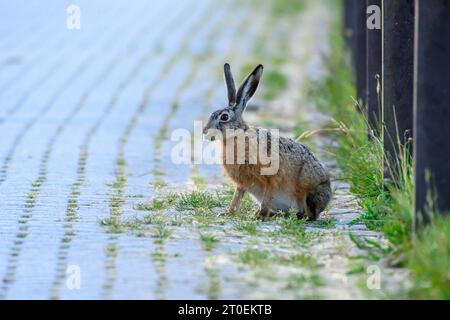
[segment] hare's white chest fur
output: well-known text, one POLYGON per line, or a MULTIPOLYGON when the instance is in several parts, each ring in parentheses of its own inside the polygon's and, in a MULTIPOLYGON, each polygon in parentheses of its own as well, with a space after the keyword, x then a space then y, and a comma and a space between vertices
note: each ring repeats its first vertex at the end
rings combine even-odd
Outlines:
MULTIPOLYGON (((272 211, 280 211, 287 212, 293 209, 298 211, 300 208, 297 202, 296 195, 284 190, 279 190, 274 193, 272 201, 272 211)), ((264 191, 259 187, 254 186, 248 189, 248 191, 252 196, 258 203, 262 203, 264 196, 264 191)))

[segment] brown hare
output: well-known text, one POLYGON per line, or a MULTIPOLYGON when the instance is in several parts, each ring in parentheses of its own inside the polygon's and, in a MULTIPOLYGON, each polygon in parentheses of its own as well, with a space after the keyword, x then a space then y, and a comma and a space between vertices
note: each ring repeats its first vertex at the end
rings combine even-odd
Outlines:
POLYGON ((243 120, 242 115, 248 102, 255 92, 263 72, 263 65, 258 65, 244 81, 237 92, 229 64, 224 64, 224 75, 228 96, 228 107, 216 111, 212 113, 203 131, 207 138, 214 141, 215 135, 210 135, 213 131, 219 133, 221 137, 223 165, 225 172, 235 185, 235 191, 228 213, 237 212, 245 192, 249 192, 260 204, 258 215, 262 220, 266 219, 271 212, 296 210, 298 217, 306 217, 311 220, 315 220, 326 207, 332 196, 329 173, 306 146, 288 138, 276 136, 268 130, 251 127, 243 120), (264 141, 267 153, 276 152, 277 170, 271 174, 262 174, 262 170, 273 165, 274 159, 263 163, 261 155, 258 151, 264 141), (239 140, 243 134, 244 142, 239 144, 239 140), (243 161, 236 160, 239 156, 244 157, 243 161), (256 145, 250 142, 256 140, 256 145), (267 139, 262 140, 265 135, 267 139))

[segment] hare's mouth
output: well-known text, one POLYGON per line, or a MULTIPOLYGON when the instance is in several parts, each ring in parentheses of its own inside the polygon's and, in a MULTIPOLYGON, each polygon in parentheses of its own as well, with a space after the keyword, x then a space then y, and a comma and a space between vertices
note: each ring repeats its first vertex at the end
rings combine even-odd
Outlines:
POLYGON ((204 134, 204 139, 208 141, 214 141, 216 140, 216 136, 209 130, 207 130, 204 134))

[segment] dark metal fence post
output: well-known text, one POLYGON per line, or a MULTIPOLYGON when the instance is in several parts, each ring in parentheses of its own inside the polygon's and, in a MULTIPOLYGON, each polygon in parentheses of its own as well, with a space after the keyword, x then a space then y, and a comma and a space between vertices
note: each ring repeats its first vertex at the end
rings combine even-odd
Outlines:
POLYGON ((413 120, 413 81, 414 59, 414 0, 383 0, 383 66, 382 70, 383 76, 382 86, 383 90, 383 104, 384 144, 386 159, 385 176, 394 181, 396 180, 395 173, 398 169, 398 160, 400 155, 399 144, 404 145, 408 144, 412 136, 413 120))
POLYGON ((366 79, 367 81, 366 70, 367 72, 366 63, 367 44, 366 37, 367 36, 366 29, 367 31, 366 22, 366 2, 363 0, 356 0, 353 5, 355 6, 354 15, 355 13, 355 53, 353 58, 355 63, 355 76, 357 92, 357 97, 359 102, 365 107, 367 94, 367 90, 366 79))
POLYGON ((416 84, 415 115, 415 176, 416 198, 415 202, 416 214, 416 223, 426 222, 430 220, 429 212, 430 208, 442 213, 448 213, 450 209, 450 0, 417 0, 416 27, 417 32, 415 44, 416 59, 415 86, 416 84), (434 208, 427 207, 430 195, 434 208))
POLYGON ((366 4, 364 0, 344 0, 344 35, 347 41, 347 44, 350 49, 352 57, 352 65, 355 78, 357 93, 357 100, 364 104, 366 99, 366 4))
MULTIPOLYGON (((382 29, 372 25, 367 27, 367 58, 366 62, 367 68, 367 96, 366 100, 368 121, 370 126, 370 130, 379 129, 381 122, 381 87, 380 85, 382 73, 382 29)), ((382 7, 382 0, 366 0, 366 4, 368 9, 374 8, 375 11, 382 7)), ((376 14, 382 12, 369 12, 376 17, 376 14)))
POLYGON ((354 0, 344 0, 343 3, 343 16, 344 20, 343 31, 344 37, 347 43, 347 44, 351 50, 353 33, 354 23, 354 16, 353 12, 354 6, 352 6, 352 4, 354 0))

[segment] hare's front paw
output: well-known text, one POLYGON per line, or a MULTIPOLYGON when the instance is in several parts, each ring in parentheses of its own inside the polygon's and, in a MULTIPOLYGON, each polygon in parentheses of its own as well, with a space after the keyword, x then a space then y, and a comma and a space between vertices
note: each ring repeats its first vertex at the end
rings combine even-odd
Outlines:
POLYGON ((312 213, 308 210, 302 210, 297 212, 297 218, 300 219, 306 219, 308 221, 315 221, 317 218, 317 216, 312 213))
POLYGON ((296 215, 298 219, 304 219, 305 217, 305 210, 302 208, 301 208, 297 211, 296 215))
POLYGON ((226 210, 221 212, 220 213, 221 216, 230 216, 236 213, 236 210, 233 210, 230 208, 226 210))
POLYGON ((264 208, 260 209, 256 214, 256 217, 262 221, 266 221, 269 216, 270 212, 270 210, 264 208))

